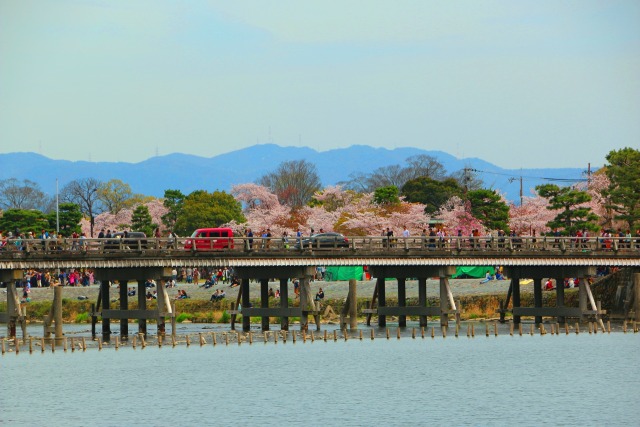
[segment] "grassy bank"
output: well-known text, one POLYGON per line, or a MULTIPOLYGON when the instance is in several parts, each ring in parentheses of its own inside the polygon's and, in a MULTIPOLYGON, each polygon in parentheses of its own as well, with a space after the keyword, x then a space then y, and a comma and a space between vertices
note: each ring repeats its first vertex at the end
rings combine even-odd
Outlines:
MULTIPOLYGON (((189 321, 196 323, 228 323, 231 317, 227 312, 230 306, 231 301, 212 302, 202 299, 176 300, 177 322, 189 321)), ((457 297, 456 302, 460 304, 462 320, 495 318, 501 301, 505 299, 504 295, 472 295, 457 297)), ((92 301, 87 300, 83 301, 63 299, 63 322, 68 323, 91 323, 90 313, 92 301)), ((47 300, 43 301, 33 301, 27 304, 27 322, 41 322, 49 313, 53 302, 47 300)), ((340 312, 344 304, 344 298, 324 299, 322 306, 322 311, 324 315, 328 306, 334 311, 323 316, 323 321, 337 321, 337 316, 340 312)), ((565 294, 565 306, 578 306, 578 294, 577 289, 566 289, 565 294)), ((555 292, 543 292, 543 307, 555 307, 555 292)), ((521 307, 534 306, 532 293, 521 293, 521 307)), ((370 299, 360 298, 357 303, 359 313, 364 308, 368 308, 370 299)), ((435 298, 429 298, 427 302, 428 306, 437 306, 440 302, 435 298)), ((387 306, 397 306, 397 298, 387 298, 387 306)), ((147 302, 147 309, 153 309, 157 308, 156 300, 147 302)), ((407 302, 408 307, 418 305, 418 300, 409 298, 407 302)), ((137 301, 129 301, 129 309, 138 309, 137 301)), ((272 299, 269 307, 278 307, 281 301, 272 299)), ((119 309, 119 302, 112 302, 109 306, 113 309, 119 309)), ((1 302, 0 311, 6 311, 6 302, 1 302)), ((258 307, 261 302, 257 299, 251 302, 258 307)), ((290 300, 290 306, 296 306, 298 301, 290 300)), ((270 322, 279 323, 279 319, 274 317, 270 322)), ((257 317, 255 321, 260 322, 257 317)))

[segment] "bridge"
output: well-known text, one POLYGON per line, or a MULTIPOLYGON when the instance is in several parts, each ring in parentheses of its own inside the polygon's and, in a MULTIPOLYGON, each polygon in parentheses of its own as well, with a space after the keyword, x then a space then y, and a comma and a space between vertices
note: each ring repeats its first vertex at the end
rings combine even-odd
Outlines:
POLYGON ((587 280, 581 280, 578 307, 564 307, 564 287, 556 286, 556 307, 542 307, 542 279, 554 277, 559 284, 567 277, 584 278, 594 275, 597 266, 612 266, 637 270, 640 266, 640 237, 624 238, 508 237, 452 237, 440 238, 433 236, 387 238, 383 236, 350 236, 346 248, 338 241, 303 245, 294 238, 244 238, 224 239, 222 246, 217 238, 205 239, 205 246, 184 245, 189 238, 167 239, 77 239, 8 241, 0 250, 0 281, 11 283, 22 279, 26 269, 47 270, 92 269, 102 288, 92 318, 102 317, 102 337, 108 341, 110 334, 109 319, 120 319, 123 339, 128 333, 128 319, 139 319, 139 330, 146 335, 146 319, 159 319, 159 332, 164 332, 164 318, 173 314, 164 287, 165 281, 170 279, 172 269, 184 267, 233 268, 243 283, 255 278, 261 282, 260 307, 252 307, 248 286, 241 286, 236 306, 232 307, 232 329, 235 323, 235 315, 241 312, 243 330, 250 330, 250 317, 261 317, 263 330, 269 330, 269 317, 281 317, 281 329, 289 329, 289 317, 300 317, 302 326, 307 328, 309 316, 314 316, 318 326, 319 312, 313 300, 310 285, 316 266, 367 266, 376 280, 376 288, 367 312, 367 323, 377 314, 379 327, 386 326, 386 316, 398 316, 400 326, 406 326, 406 316, 419 316, 421 326, 426 325, 427 316, 440 316, 441 325, 446 326, 450 315, 459 313, 449 282, 457 266, 502 266, 511 283, 503 313, 512 297, 513 323, 519 324, 522 316, 534 316, 536 323, 540 323, 543 316, 553 316, 563 323, 567 317, 598 316, 598 311, 587 280), (109 307, 109 280, 124 283, 135 279, 138 284, 138 310, 128 310, 127 286, 120 286, 120 307, 117 311, 109 307), (150 278, 157 279, 159 285, 159 309, 146 310, 145 281, 150 278), (534 307, 520 307, 520 280, 525 278, 534 280, 534 307), (426 307, 426 280, 439 277, 440 307, 426 307), (276 308, 268 306, 269 278, 279 278, 282 305, 276 308), (300 278, 300 305, 295 307, 288 307, 288 280, 293 277, 300 278), (417 279, 419 292, 418 306, 407 306, 405 283, 408 278, 417 279), (398 288, 398 307, 387 306, 385 278, 396 278, 398 288))

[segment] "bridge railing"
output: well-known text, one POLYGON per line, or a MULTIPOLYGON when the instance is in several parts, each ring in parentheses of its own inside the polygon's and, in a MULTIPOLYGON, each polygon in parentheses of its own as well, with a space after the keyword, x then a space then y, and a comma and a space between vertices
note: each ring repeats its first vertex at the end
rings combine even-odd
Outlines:
POLYGON ((364 253, 369 254, 378 253, 382 254, 397 253, 466 252, 470 251, 515 253, 520 252, 547 252, 564 253, 603 252, 640 255, 640 237, 590 237, 586 238, 566 237, 534 237, 530 236, 514 237, 499 237, 485 236, 479 237, 457 236, 449 236, 442 238, 435 236, 390 237, 382 236, 348 236, 346 243, 342 240, 320 242, 302 241, 294 237, 286 239, 278 237, 267 238, 255 237, 251 238, 237 237, 230 239, 210 238, 197 238, 205 243, 198 245, 185 245, 190 238, 137 238, 105 239, 89 238, 83 239, 61 238, 56 240, 50 239, 10 239, 0 246, 0 257, 20 257, 32 254, 93 254, 100 255, 136 253, 151 256, 155 255, 177 253, 226 252, 281 253, 293 255, 312 251, 364 253))

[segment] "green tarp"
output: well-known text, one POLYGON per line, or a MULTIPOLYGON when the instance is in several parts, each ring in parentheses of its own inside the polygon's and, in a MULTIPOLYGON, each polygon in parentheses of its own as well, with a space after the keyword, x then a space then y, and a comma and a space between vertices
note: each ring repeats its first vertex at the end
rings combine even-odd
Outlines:
POLYGON ((362 280, 364 271, 362 266, 333 266, 331 267, 326 267, 325 280, 330 281, 344 281, 352 279, 362 280))
POLYGON ((484 278, 486 275, 487 270, 492 274, 494 274, 495 268, 490 266, 457 266, 456 269, 456 274, 451 277, 454 278, 462 278, 466 277, 477 278, 484 278))

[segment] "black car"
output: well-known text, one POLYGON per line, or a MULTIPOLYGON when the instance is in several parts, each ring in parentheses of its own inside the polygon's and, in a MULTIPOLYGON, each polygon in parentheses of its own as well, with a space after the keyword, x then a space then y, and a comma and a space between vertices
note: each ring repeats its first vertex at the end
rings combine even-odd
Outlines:
MULTIPOLYGON (((306 238, 302 238, 302 248, 320 249, 347 248, 349 247, 349 241, 345 236, 339 233, 331 232, 325 233, 318 233, 306 238)), ((297 240, 294 246, 297 249, 301 249, 300 240, 297 240)))
POLYGON ((104 250, 114 251, 123 250, 130 250, 147 249, 147 235, 143 232, 118 232, 113 234, 111 238, 104 243, 104 250))

